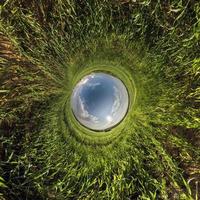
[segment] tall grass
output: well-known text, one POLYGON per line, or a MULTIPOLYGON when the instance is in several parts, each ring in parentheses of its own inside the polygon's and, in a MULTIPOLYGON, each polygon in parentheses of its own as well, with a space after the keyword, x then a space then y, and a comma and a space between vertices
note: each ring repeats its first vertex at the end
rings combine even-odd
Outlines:
POLYGON ((188 183, 191 177, 200 182, 199 168, 200 164, 199 135, 199 78, 200 48, 199 44, 200 22, 200 3, 191 1, 178 1, 164 2, 147 0, 135 1, 77 1, 51 0, 39 1, 7 0, 0 4, 0 32, 11 46, 9 55, 3 50, 9 47, 4 45, 0 50, 1 54, 0 61, 1 102, 0 114, 1 148, 0 188, 3 199, 115 199, 194 199, 195 189, 194 185, 188 183), (73 118, 69 104, 70 94, 77 81, 85 74, 95 70, 108 71, 123 79, 130 92, 130 98, 133 103, 124 122, 109 132, 99 136, 80 126, 73 118))

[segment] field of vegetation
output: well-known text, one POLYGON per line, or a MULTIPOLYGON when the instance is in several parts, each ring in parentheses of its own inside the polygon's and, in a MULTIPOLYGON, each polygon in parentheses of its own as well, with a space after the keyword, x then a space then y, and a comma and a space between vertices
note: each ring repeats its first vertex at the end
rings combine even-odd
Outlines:
POLYGON ((148 0, 0 0, 0 200, 66 200, 71 199, 88 200, 130 200, 134 199, 147 200, 159 199, 196 200, 200 199, 200 59, 200 2, 193 0, 168 0, 162 1, 148 0), (107 132, 95 132, 81 126, 73 116, 70 105, 70 99, 74 86, 84 75, 95 71, 103 71, 113 74, 121 79, 128 88, 130 99, 129 111, 122 123, 107 132))

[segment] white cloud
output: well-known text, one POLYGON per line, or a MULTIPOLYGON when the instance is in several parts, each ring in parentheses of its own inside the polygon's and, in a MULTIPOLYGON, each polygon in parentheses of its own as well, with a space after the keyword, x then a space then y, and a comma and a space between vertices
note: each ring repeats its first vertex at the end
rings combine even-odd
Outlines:
POLYGON ((89 78, 87 77, 83 78, 78 84, 80 86, 88 82, 89 80, 89 78))
POLYGON ((77 111, 80 112, 81 117, 84 118, 88 118, 89 116, 89 114, 87 110, 85 109, 84 104, 80 97, 79 95, 78 99, 80 107, 80 110, 77 111))
POLYGON ((93 83, 95 84, 89 83, 88 86, 91 87, 92 90, 94 90, 96 86, 98 86, 102 84, 100 83, 93 83))
POLYGON ((115 93, 114 91, 115 100, 112 107, 111 114, 113 117, 119 109, 120 107, 121 95, 119 90, 114 86, 115 93))
POLYGON ((92 121, 94 123, 98 123, 99 121, 97 120, 100 120, 96 117, 90 114, 89 113, 85 108, 85 107, 84 103, 81 99, 79 95, 78 99, 80 107, 80 110, 78 110, 80 117, 80 118, 88 121, 92 121))

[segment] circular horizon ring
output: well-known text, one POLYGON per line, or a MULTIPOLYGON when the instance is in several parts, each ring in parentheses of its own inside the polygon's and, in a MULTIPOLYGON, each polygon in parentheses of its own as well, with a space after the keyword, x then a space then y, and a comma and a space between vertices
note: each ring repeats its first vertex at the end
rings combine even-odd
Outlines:
POLYGON ((135 82, 133 79, 133 75, 129 67, 123 68, 117 63, 112 63, 108 62, 98 63, 93 62, 88 64, 84 67, 78 68, 72 76, 68 76, 70 81, 66 82, 66 90, 67 92, 64 99, 62 101, 62 106, 60 111, 64 113, 60 118, 61 126, 64 138, 67 140, 73 138, 83 144, 88 145, 107 145, 112 143, 118 139, 116 138, 120 138, 132 133, 127 129, 128 125, 131 125, 135 113, 134 108, 136 104, 136 94, 137 92, 135 82), (73 90, 76 86, 82 79, 88 75, 93 73, 103 73, 111 75, 122 81, 122 82, 126 87, 129 96, 129 103, 127 112, 124 117, 122 121, 111 128, 107 130, 102 130, 96 131, 84 126, 78 121, 73 112, 71 106, 71 99, 73 92, 73 90), (122 132, 127 134, 121 134, 122 132))
POLYGON ((92 73, 83 77, 77 84, 73 90, 71 98, 71 106, 74 116, 81 125, 85 127, 94 131, 108 131, 116 126, 123 120, 126 115, 128 111, 129 103, 129 95, 126 87, 122 81, 114 76, 107 73, 99 72, 92 72, 92 73))

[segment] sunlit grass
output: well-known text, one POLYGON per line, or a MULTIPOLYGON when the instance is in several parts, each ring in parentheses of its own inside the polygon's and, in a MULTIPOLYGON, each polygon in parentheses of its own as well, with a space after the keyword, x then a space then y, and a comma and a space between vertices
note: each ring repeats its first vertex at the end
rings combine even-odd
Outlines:
POLYGON ((0 81, 1 85, 0 92, 0 125, 1 137, 0 156, 1 160, 0 171, 0 197, 7 200, 26 199, 154 199, 191 199, 195 197, 195 187, 188 182, 191 177, 200 182, 199 120, 199 76, 200 54, 199 50, 200 16, 200 3, 176 1, 170 3, 147 1, 66 1, 62 0, 50 1, 12 1, 8 0, 1 3, 0 12, 1 17, 0 22, 0 81), (91 131, 81 126, 74 118, 70 106, 70 96, 75 85, 83 76, 94 71, 106 71, 120 78, 125 84, 129 91, 131 103, 128 114, 122 122, 108 132, 100 132, 94 135, 91 131))

